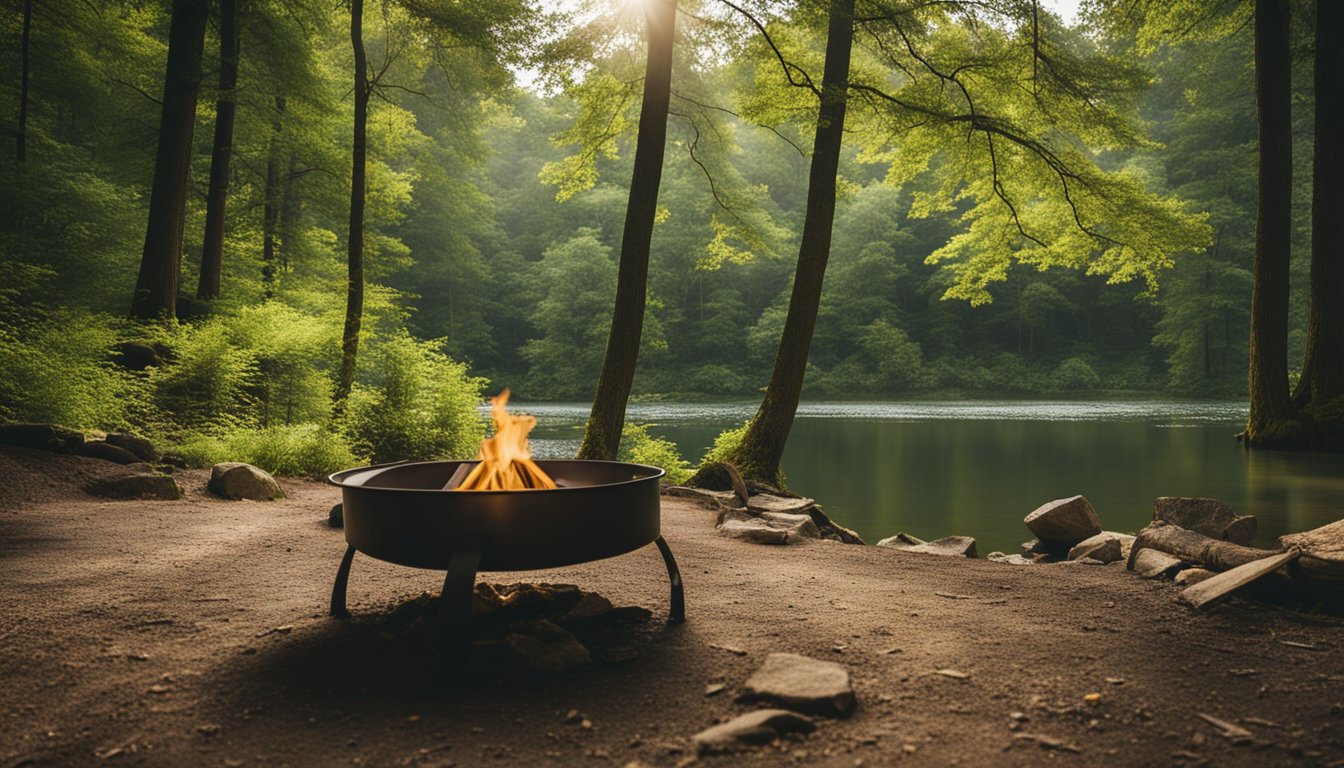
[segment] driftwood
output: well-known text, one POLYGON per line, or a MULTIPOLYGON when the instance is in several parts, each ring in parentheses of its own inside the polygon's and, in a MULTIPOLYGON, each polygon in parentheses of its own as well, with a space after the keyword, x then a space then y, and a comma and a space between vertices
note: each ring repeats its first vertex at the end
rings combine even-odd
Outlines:
POLYGON ((1211 570, 1224 571, 1277 554, 1276 551, 1253 548, 1211 538, 1202 534, 1160 521, 1156 521, 1140 531, 1131 549, 1128 566, 1132 570, 1139 551, 1146 548, 1158 549, 1193 564, 1202 566, 1211 570))
POLYGON ((1300 551, 1294 547, 1288 551, 1245 564, 1206 579, 1187 588, 1180 594, 1179 599, 1195 608, 1202 608, 1210 606, 1232 592, 1278 570, 1296 559, 1300 556, 1300 551))

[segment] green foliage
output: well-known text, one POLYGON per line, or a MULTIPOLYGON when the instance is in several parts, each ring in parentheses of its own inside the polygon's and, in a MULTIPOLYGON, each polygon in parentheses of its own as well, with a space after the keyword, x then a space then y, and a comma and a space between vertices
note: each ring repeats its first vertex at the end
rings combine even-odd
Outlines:
POLYGON ((715 437, 714 441, 700 462, 700 466, 717 462, 729 461, 734 453, 740 445, 750 425, 750 421, 746 421, 741 427, 724 431, 715 437))
POLYGON ((617 270, 610 248, 601 241, 596 230, 581 229, 575 236, 548 249, 537 266, 532 290, 536 300, 531 322, 543 332, 540 337, 529 340, 522 348, 522 356, 532 366, 525 391, 532 398, 579 399, 590 396, 595 384, 610 327, 609 317, 614 299, 617 270))
POLYGON ((1056 368, 1051 377, 1051 383, 1054 388, 1065 391, 1088 390, 1095 390, 1101 385, 1101 379, 1089 363, 1081 358, 1074 357, 1063 360, 1056 368))
POLYGON ((219 321, 208 321, 199 327, 184 325, 165 331, 159 342, 168 349, 169 363, 153 373, 156 404, 174 423, 193 430, 205 430, 257 424, 256 403, 253 391, 257 385, 259 372, 255 358, 249 351, 233 343, 219 321))
POLYGON ((414 340, 405 334, 386 340, 368 350, 365 369, 373 373, 355 385, 347 403, 342 427, 356 454, 375 463, 415 459, 467 459, 478 453, 485 426, 476 413, 485 381, 469 376, 465 365, 453 361, 441 352, 438 344, 414 340))
POLYGON ((651 436, 646 425, 627 422, 622 429, 621 445, 618 455, 618 460, 651 465, 663 469, 666 473, 665 482, 676 485, 684 483, 692 475, 692 467, 681 456, 675 444, 665 439, 651 436))
POLYGON ((317 423, 255 429, 241 428, 210 434, 193 432, 169 447, 193 466, 208 466, 225 461, 240 461, 255 465, 273 474, 285 476, 319 476, 356 465, 359 461, 339 435, 317 423))

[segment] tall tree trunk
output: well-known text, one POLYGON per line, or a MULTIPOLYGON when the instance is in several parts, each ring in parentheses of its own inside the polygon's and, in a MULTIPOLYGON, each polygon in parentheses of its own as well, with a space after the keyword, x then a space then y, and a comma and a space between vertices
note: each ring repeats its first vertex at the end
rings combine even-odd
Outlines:
POLYGON ((831 241, 839 161, 847 103, 847 85, 853 34, 854 0, 831 0, 822 88, 799 255, 786 320, 765 397, 731 460, 745 479, 777 485, 781 482, 780 463, 798 406, 818 312, 831 241))
POLYGON ((296 230, 301 212, 301 202, 297 188, 298 171, 294 152, 290 150, 286 169, 281 186, 281 202, 277 229, 279 241, 279 261, 278 266, 279 274, 283 274, 290 269, 290 255, 297 236, 296 230))
POLYGON ((29 96, 30 62, 30 37, 33 0, 24 0, 21 37, 21 71, 20 98, 16 144, 16 160, 21 166, 26 160, 27 119, 29 96))
POLYGON ((220 43, 218 92, 209 183, 207 197, 204 241, 199 279, 196 298, 202 300, 216 299, 220 294, 225 220, 236 107, 236 87, 240 49, 237 0, 219 0, 220 22, 220 43))
POLYGON ((611 327, 592 408, 578 458, 611 460, 616 457, 638 358, 647 293, 648 264, 662 170, 671 86, 671 77, 677 8, 675 0, 648 0, 645 5, 647 46, 646 70, 633 171, 623 233, 616 298, 611 327))
POLYGON ((1291 65, 1289 43, 1289 0, 1255 0, 1255 53, 1258 141, 1258 192, 1249 356, 1249 387, 1250 415, 1243 436, 1251 446, 1288 446, 1298 441, 1301 432, 1290 399, 1287 375, 1287 342, 1292 179, 1291 90, 1291 65))
POLYGON ((1312 245, 1310 275, 1310 303, 1305 361, 1294 399, 1299 405, 1311 407, 1313 417, 1332 422, 1335 429, 1344 426, 1344 219, 1344 154, 1344 53, 1338 45, 1344 34, 1344 8, 1335 0, 1316 0, 1316 15, 1314 84, 1315 94, 1315 135, 1313 168, 1312 245))
POLYGON ((367 57, 362 38, 363 0, 351 0, 350 36, 354 55, 354 112, 351 197, 349 218, 347 306, 342 341, 342 359, 334 399, 339 412, 352 388, 355 376, 359 339, 362 322, 364 283, 363 273, 367 138, 367 113, 371 87, 368 79, 367 57))
POLYGON ((281 135, 286 102, 284 96, 276 96, 275 101, 275 115, 272 125, 272 131, 268 149, 265 178, 263 217, 263 264, 262 271, 264 298, 269 299, 273 297, 276 282, 278 278, 278 263, 276 241, 281 200, 280 155, 281 135))
POLYGON ((180 277, 181 251, 196 109, 201 75, 204 35, 208 11, 208 0, 173 0, 168 52, 158 143, 143 252, 131 312, 138 319, 173 318, 180 277))

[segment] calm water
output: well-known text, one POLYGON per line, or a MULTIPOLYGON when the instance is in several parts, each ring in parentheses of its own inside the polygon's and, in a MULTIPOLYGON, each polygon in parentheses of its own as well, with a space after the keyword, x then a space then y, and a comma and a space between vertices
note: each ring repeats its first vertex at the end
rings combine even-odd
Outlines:
MULTIPOLYGON (((1028 536, 1021 517, 1046 500, 1082 493, 1095 505, 1107 529, 1134 532, 1150 519, 1152 498, 1161 495, 1211 496, 1225 500, 1241 514, 1256 514, 1260 524, 1259 543, 1267 545, 1280 534, 1315 527, 1344 517, 1344 456, 1244 451, 1233 438, 1245 421, 1245 404, 1149 402, 1068 403, 975 401, 912 403, 812 403, 801 406, 783 463, 791 489, 820 500, 831 515, 872 542, 902 530, 927 539, 956 534, 976 536, 982 556, 993 550, 1014 551, 1028 536)), ((688 459, 697 460, 722 429, 739 426, 754 413, 756 402, 634 405, 629 410, 629 419, 650 425, 650 432, 674 441, 688 459)), ((569 458, 577 449, 588 404, 528 403, 518 407, 539 417, 532 447, 541 458, 569 458)))

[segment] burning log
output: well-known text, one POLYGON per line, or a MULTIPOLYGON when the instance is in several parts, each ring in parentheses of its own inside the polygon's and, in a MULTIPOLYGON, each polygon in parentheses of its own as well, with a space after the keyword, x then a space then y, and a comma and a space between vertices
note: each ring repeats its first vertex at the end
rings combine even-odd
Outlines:
POLYGON ((509 414, 505 408, 511 393, 506 389, 492 399, 492 416, 495 429, 494 436, 483 441, 477 463, 461 465, 445 485, 443 490, 473 491, 496 490, 553 489, 557 487, 554 481, 531 460, 527 437, 536 423, 535 417, 523 414, 509 414))

